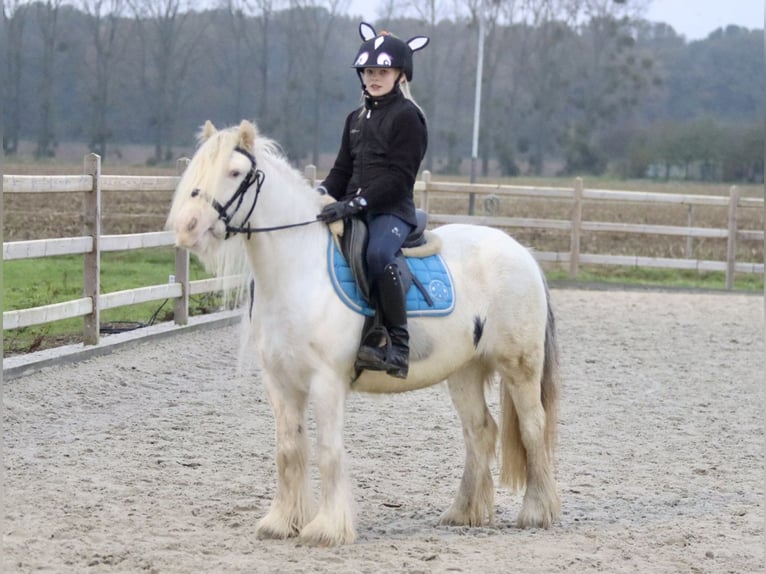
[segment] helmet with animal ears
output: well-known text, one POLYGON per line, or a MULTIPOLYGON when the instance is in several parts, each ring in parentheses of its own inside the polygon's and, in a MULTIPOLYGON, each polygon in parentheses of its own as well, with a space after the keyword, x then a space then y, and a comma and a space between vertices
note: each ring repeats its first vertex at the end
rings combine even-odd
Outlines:
POLYGON ((424 48, 431 40, 425 36, 415 36, 405 42, 388 32, 376 33, 372 25, 362 21, 359 26, 359 32, 363 42, 356 56, 353 66, 361 75, 361 70, 367 68, 400 68, 409 82, 413 79, 413 53, 424 48))

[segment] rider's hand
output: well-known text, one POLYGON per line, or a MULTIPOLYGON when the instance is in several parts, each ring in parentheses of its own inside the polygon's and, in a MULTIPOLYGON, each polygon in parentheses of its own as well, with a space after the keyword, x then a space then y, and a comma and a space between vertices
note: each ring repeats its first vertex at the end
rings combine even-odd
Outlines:
POLYGON ((318 220, 329 223, 346 218, 363 210, 366 205, 364 198, 359 197, 355 197, 347 201, 336 201, 325 206, 317 217, 318 220))

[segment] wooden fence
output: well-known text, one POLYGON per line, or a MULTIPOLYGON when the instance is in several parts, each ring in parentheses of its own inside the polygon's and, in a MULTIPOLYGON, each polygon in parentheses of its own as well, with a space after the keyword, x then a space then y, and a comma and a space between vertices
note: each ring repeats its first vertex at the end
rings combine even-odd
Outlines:
POLYGON ((736 262, 736 248, 738 240, 764 242, 764 230, 743 230, 738 228, 739 208, 764 208, 764 198, 742 198, 736 185, 730 188, 729 197, 611 190, 585 190, 582 179, 576 177, 573 188, 516 186, 433 182, 426 171, 422 185, 421 208, 429 212, 429 222, 435 223, 470 223, 505 228, 522 228, 555 230, 570 233, 570 249, 566 252, 533 252, 538 261, 554 262, 568 265, 570 277, 577 277, 580 264, 665 268, 688 270, 726 272, 726 289, 733 289, 734 273, 764 273, 764 263, 736 262), (583 232, 613 232, 652 235, 682 236, 687 238, 687 255, 691 254, 691 239, 696 238, 718 238, 727 240, 727 253, 725 261, 581 253, 580 240, 583 232), (727 228, 694 227, 690 216, 686 226, 653 225, 582 220, 583 208, 586 201, 609 201, 613 202, 662 205, 709 206, 728 207, 727 228), (430 213, 430 193, 472 194, 499 197, 528 197, 567 200, 571 201, 571 218, 567 220, 440 214, 430 213))
MULTIPOLYGON (((732 289, 734 272, 763 273, 764 264, 735 261, 737 239, 764 241, 764 232, 737 229, 739 207, 764 207, 763 199, 741 198, 736 187, 732 187, 728 198, 720 197, 624 191, 585 190, 581 179, 576 179, 573 188, 514 186, 433 182, 426 171, 423 178, 415 185, 421 196, 421 207, 428 211, 432 193, 474 194, 486 196, 552 198, 572 201, 571 219, 563 220, 444 214, 430 213, 430 222, 435 224, 461 222, 501 227, 518 227, 556 230, 570 233, 570 250, 566 252, 534 252, 538 260, 566 264, 572 277, 576 277, 581 264, 598 264, 718 271, 726 272, 726 287, 732 289), (727 259, 723 261, 589 254, 580 252, 580 238, 583 232, 612 231, 653 235, 672 235, 693 238, 725 238, 727 242, 727 259), (728 227, 719 229, 688 226, 668 226, 582 221, 583 203, 589 200, 669 204, 729 206, 728 227)), ((223 287, 223 278, 189 281, 189 251, 177 248, 172 282, 109 293, 100 293, 101 253, 175 245, 172 232, 155 232, 117 235, 101 235, 101 194, 105 191, 172 191, 177 186, 178 176, 111 176, 102 174, 100 157, 92 153, 85 157, 85 173, 81 176, 35 176, 3 175, 3 193, 85 192, 83 236, 76 237, 10 242, 2 244, 4 261, 71 254, 82 254, 84 258, 83 296, 79 299, 26 309, 3 312, 3 330, 48 323, 63 319, 80 317, 84 319, 83 341, 88 345, 99 344, 100 310, 165 299, 174 299, 174 321, 181 326, 188 322, 190 295, 220 291, 223 287)), ((309 165, 305 172, 307 180, 316 182, 316 169, 309 165)), ((179 173, 187 162, 180 160, 179 173)))

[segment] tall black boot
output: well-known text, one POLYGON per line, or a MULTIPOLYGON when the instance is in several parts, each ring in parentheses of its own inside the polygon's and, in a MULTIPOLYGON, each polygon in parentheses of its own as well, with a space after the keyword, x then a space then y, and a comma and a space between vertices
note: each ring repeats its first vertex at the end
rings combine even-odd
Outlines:
POLYGON ((398 378, 406 378, 408 373, 409 351, 409 337, 407 325, 406 304, 406 299, 397 263, 391 263, 385 267, 382 275, 377 282, 376 288, 378 311, 383 327, 378 338, 383 344, 363 344, 359 349, 356 365, 357 369, 384 370, 391 376, 398 378))

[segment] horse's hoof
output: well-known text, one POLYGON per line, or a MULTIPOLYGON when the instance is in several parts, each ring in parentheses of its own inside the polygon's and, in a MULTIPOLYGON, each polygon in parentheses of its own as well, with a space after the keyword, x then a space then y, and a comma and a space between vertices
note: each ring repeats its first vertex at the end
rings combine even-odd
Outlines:
POLYGON ((279 521, 275 521, 268 515, 260 520, 256 528, 256 537, 263 540, 267 539, 276 540, 281 540, 297 536, 299 532, 298 528, 287 523, 279 521))
POLYGON ((311 522, 302 529, 298 537, 299 542, 308 546, 321 547, 330 547, 353 543, 357 537, 352 526, 348 523, 338 528, 330 528, 328 522, 320 518, 311 522))
POLYGON ((520 513, 517 519, 517 526, 522 529, 533 528, 542 528, 547 529, 551 527, 558 519, 559 512, 557 508, 547 508, 542 505, 536 505, 524 504, 520 513))
POLYGON ((466 512, 461 512, 450 509, 443 514, 440 518, 439 523, 440 526, 458 527, 479 527, 484 525, 484 522, 480 516, 466 512))
POLYGON ((329 533, 301 533, 298 537, 298 543, 308 546, 327 548, 353 543, 355 539, 355 535, 347 536, 340 536, 329 533))
POLYGON ((257 539, 262 540, 283 540, 292 537, 297 536, 298 532, 291 532, 277 531, 266 528, 259 528, 256 532, 257 539))

